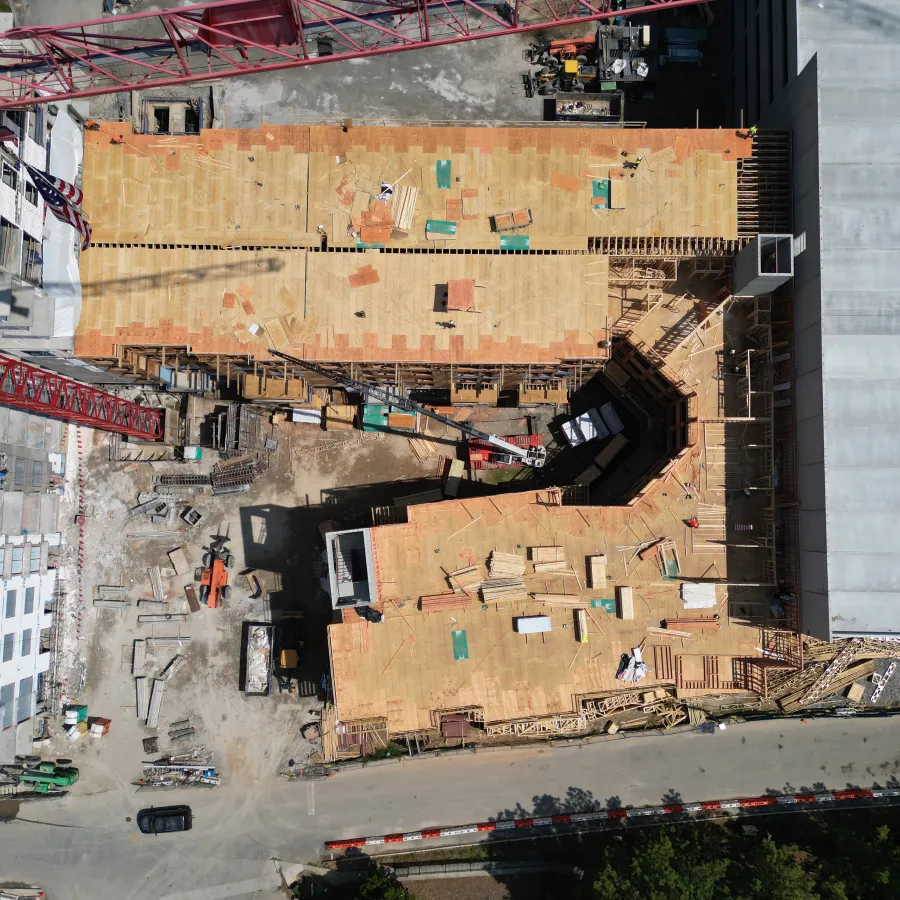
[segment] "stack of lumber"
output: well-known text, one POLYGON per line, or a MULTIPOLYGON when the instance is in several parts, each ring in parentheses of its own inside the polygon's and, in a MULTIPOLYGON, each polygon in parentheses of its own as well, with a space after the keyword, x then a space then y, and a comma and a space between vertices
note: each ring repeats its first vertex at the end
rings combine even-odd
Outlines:
POLYGON ((607 579, 607 560, 606 555, 602 554, 589 556, 589 565, 590 587, 595 590, 606 585, 607 579))
POLYGON ((404 231, 409 231, 412 226, 418 194, 418 189, 413 186, 402 185, 395 187, 392 197, 391 216, 395 227, 404 231))
POLYGON ((439 454, 440 450, 439 445, 424 438, 409 438, 409 444, 414 453, 421 462, 424 462, 439 454))
POLYGON ((534 565, 535 574, 548 573, 561 573, 569 574, 566 569, 566 561, 565 548, 560 546, 539 546, 528 548, 530 558, 534 565))
POLYGON ((469 606, 471 599, 467 594, 459 592, 446 593, 431 595, 425 595, 420 598, 419 608, 423 612, 430 612, 454 609, 465 608, 469 606))
POLYGON ((448 574, 448 580, 451 587, 456 591, 461 591, 472 594, 477 593, 482 584, 484 576, 482 566, 478 565, 474 565, 457 570, 448 574))
POLYGON ((679 617, 667 618, 663 620, 663 626, 667 630, 671 628, 685 632, 695 632, 718 631, 721 625, 718 614, 713 616, 679 617))
POLYGON ((518 578, 492 578, 482 582, 481 589, 482 598, 484 603, 499 602, 513 602, 526 600, 528 596, 523 581, 518 578))
POLYGON ((521 579, 525 572, 525 558, 516 554, 507 554, 494 550, 490 555, 488 561, 488 570, 491 577, 497 576, 501 578, 514 577, 521 579))
POLYGON ((552 593, 534 593, 531 597, 547 606, 577 608, 583 608, 586 604, 581 595, 552 593))
POLYGON ((566 559, 565 548, 560 546, 534 546, 527 548, 531 561, 535 563, 561 562, 565 563, 566 559))

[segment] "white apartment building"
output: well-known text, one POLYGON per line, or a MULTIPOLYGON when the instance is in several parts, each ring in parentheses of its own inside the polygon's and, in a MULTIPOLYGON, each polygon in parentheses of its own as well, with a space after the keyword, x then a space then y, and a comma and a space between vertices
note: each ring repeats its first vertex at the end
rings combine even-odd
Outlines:
POLYGON ((31 753, 33 726, 31 720, 44 696, 46 674, 50 666, 51 654, 51 634, 57 570, 48 568, 50 548, 59 546, 61 535, 30 535, 0 536, 0 584, 0 763, 12 761, 16 753, 31 753))
POLYGON ((4 112, 0 118, 0 125, 14 133, 18 139, 18 145, 9 141, 0 144, 0 265, 10 274, 39 287, 41 281, 42 253, 41 249, 44 218, 44 201, 19 164, 19 160, 46 171, 47 156, 43 108, 36 107, 28 111, 4 112))

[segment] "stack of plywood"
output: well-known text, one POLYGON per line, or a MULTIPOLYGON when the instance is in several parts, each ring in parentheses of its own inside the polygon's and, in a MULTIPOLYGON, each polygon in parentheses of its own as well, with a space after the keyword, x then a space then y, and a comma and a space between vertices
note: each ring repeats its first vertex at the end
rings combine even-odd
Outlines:
POLYGON ((560 572, 566 570, 566 558, 565 549, 560 546, 539 546, 528 548, 530 558, 534 565, 534 572, 538 574, 544 572, 560 572))
POLYGON ((564 547, 558 546, 533 546, 527 548, 531 560, 536 563, 555 562, 565 562, 565 551, 564 547))
POLYGON ((617 602, 617 612, 618 618, 625 620, 634 620, 633 590, 631 586, 616 586, 617 602))
POLYGON ((496 576, 500 578, 511 577, 516 577, 520 579, 525 575, 525 558, 516 554, 510 554, 504 553, 494 550, 490 555, 488 562, 488 570, 491 577, 496 576))
POLYGON ((607 559, 605 554, 597 554, 589 557, 589 579, 590 587, 595 590, 605 586, 607 581, 607 559))

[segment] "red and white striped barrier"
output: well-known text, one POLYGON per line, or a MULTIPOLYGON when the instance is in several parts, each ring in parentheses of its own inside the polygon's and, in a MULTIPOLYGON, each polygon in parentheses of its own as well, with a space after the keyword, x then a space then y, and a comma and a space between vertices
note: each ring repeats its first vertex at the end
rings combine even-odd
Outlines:
POLYGON ((606 810, 602 811, 509 819, 460 826, 429 828, 418 831, 330 841, 325 843, 326 851, 448 837, 483 832, 491 832, 535 828, 556 825, 572 825, 600 821, 613 821, 679 814, 689 814, 718 810, 750 809, 760 807, 841 802, 862 799, 900 798, 900 789, 849 789, 811 794, 776 795, 730 800, 707 801, 696 803, 672 804, 664 806, 606 810))

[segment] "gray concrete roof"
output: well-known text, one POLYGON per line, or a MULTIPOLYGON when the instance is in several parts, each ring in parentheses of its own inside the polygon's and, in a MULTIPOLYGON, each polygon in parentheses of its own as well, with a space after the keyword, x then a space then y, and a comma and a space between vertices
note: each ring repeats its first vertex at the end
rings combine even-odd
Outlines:
MULTIPOLYGON (((824 523, 829 617, 831 634, 900 633, 900 101, 900 1, 801 0, 798 14, 798 58, 800 70, 815 56, 818 71, 819 151, 822 440, 825 500, 824 523)), ((794 180, 802 183, 803 173, 797 173, 794 180)))

